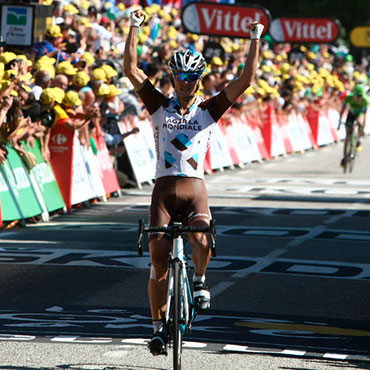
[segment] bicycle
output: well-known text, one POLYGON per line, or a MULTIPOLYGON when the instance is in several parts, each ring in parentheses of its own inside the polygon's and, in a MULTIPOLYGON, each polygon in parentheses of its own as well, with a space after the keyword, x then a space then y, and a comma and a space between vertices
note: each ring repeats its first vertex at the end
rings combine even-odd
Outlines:
POLYGON ((346 147, 347 145, 345 152, 346 154, 344 158, 343 165, 343 172, 346 173, 348 168, 350 174, 353 170, 356 156, 357 152, 357 145, 359 138, 359 125, 356 119, 351 126, 350 125, 351 130, 348 141, 347 140, 346 147))
POLYGON ((173 241, 172 249, 169 254, 169 265, 167 283, 167 298, 165 314, 165 324, 167 325, 169 337, 169 346, 173 348, 173 364, 174 370, 181 370, 182 340, 183 335, 190 335, 192 326, 197 313, 194 304, 192 291, 187 272, 187 257, 184 250, 184 246, 182 234, 189 232, 206 232, 210 234, 211 238, 211 252, 213 257, 216 257, 215 239, 216 235, 215 220, 212 219, 209 227, 197 227, 185 226, 179 222, 175 222, 169 226, 157 227, 145 227, 143 220, 139 220, 138 231, 138 255, 143 256, 143 248, 144 232, 162 232, 170 234, 173 241))

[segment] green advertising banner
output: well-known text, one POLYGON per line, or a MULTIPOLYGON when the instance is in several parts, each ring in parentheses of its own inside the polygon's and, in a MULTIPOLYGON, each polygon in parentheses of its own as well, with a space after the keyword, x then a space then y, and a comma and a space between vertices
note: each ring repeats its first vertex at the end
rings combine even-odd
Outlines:
POLYGON ((41 146, 39 140, 37 140, 34 147, 27 147, 25 143, 22 144, 25 150, 34 154, 37 160, 37 164, 31 170, 31 172, 35 178, 41 193, 46 205, 47 211, 50 212, 60 209, 64 208, 65 204, 51 166, 50 163, 46 163, 42 156, 41 151, 41 146))
POLYGON ((15 197, 8 184, 7 178, 5 176, 5 172, 4 165, 0 165, 0 198, 2 217, 3 221, 9 221, 21 219, 23 218, 20 208, 16 201, 15 197))
MULTIPOLYGON (((27 171, 21 159, 15 150, 7 144, 8 153, 7 162, 3 165, 1 165, 1 172, 4 178, 3 179, 8 188, 14 203, 7 203, 5 199, 1 198, 1 204, 3 216, 3 220, 5 221, 23 218, 29 218, 41 214, 43 211, 39 201, 33 188, 27 171), (16 214, 15 211, 9 208, 13 208, 15 202, 20 214, 13 218, 16 214), (7 214, 13 214, 12 218, 8 218, 7 214)), ((0 196, 4 196, 2 192, 0 196)))

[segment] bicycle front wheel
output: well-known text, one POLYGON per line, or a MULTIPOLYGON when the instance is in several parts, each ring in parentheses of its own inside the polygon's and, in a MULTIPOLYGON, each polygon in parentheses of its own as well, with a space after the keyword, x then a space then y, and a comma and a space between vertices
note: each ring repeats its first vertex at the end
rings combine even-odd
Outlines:
POLYGON ((182 319, 183 321, 182 312, 182 305, 181 282, 182 278, 181 271, 181 261, 174 261, 174 276, 173 299, 173 362, 174 370, 181 370, 182 339, 182 319))

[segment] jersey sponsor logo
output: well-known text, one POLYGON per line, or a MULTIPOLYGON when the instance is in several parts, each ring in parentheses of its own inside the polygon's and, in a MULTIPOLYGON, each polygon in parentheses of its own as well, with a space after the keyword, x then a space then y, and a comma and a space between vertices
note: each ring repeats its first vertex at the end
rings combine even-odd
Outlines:
POLYGON ((198 155, 196 154, 194 155, 186 161, 194 168, 192 169, 197 170, 198 164, 198 155))
POLYGON ((163 128, 168 129, 175 129, 186 130, 201 131, 202 127, 196 119, 194 121, 188 120, 184 118, 174 118, 168 117, 170 118, 166 118, 166 122, 164 123, 163 124, 163 128))
POLYGON ((165 167, 167 168, 171 168, 172 166, 176 161, 176 160, 169 152, 165 151, 165 167))
POLYGON ((177 149, 181 151, 185 151, 192 143, 187 135, 183 134, 178 134, 171 142, 177 149))

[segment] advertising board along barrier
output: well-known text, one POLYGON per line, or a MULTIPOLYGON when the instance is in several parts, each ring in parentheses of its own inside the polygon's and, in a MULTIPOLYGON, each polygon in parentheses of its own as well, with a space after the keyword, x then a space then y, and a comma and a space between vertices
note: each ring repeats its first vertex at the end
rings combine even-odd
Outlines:
POLYGON ((36 140, 34 146, 28 146, 24 143, 22 143, 24 149, 29 152, 33 153, 37 160, 37 164, 30 170, 30 176, 34 181, 39 189, 47 210, 49 212, 64 208, 65 206, 61 193, 50 163, 47 163, 42 156, 41 149, 41 145, 39 140, 36 140))
POLYGON ((115 171, 113 167, 112 161, 110 157, 109 152, 107 147, 103 136, 95 136, 94 141, 96 145, 97 151, 97 157, 99 165, 100 172, 99 172, 106 194, 110 194, 120 190, 120 188, 115 171))
POLYGON ((57 125, 51 129, 49 146, 50 154, 50 161, 65 204, 69 212, 72 205, 71 201, 72 193, 72 172, 73 150, 74 131, 66 126, 62 125, 57 125))
POLYGON ((13 192, 5 175, 5 164, 0 166, 0 201, 1 223, 3 226, 3 221, 9 221, 18 220, 24 218, 20 208, 16 200, 16 198, 13 192))
POLYGON ((96 197, 97 195, 90 180, 90 176, 87 167, 87 163, 85 159, 83 154, 83 150, 78 137, 78 133, 76 130, 73 141, 73 155, 72 166, 71 199, 71 205, 75 205, 87 201, 96 197))
POLYGON ((2 217, 4 221, 8 221, 31 218, 32 217, 37 216, 43 213, 43 209, 33 187, 27 170, 17 152, 8 144, 6 147, 8 151, 7 161, 0 168, 2 176, 1 182, 3 191, 1 193, 2 217))
POLYGON ((271 21, 271 17, 268 10, 258 5, 243 4, 233 5, 219 4, 212 2, 194 2, 185 6, 182 12, 182 24, 186 32, 198 34, 244 38, 250 38, 250 26, 253 21, 256 21, 264 26, 264 34, 268 31, 271 21))
MULTIPOLYGON (((124 139, 124 143, 130 162, 138 187, 141 189, 141 184, 147 182, 151 183, 155 176, 155 168, 153 162, 153 145, 154 139, 152 143, 147 134, 145 136, 141 129, 145 130, 141 124, 140 127, 140 131, 134 134, 128 136, 124 139), (147 143, 149 146, 148 148, 147 143)), ((126 132, 130 131, 132 127, 127 127, 126 132)))
POLYGON ((270 33, 273 39, 277 42, 286 42, 309 43, 313 42, 316 43, 326 43, 333 42, 340 34, 340 24, 338 20, 330 18, 316 18, 312 17, 308 18, 300 17, 284 17, 275 19, 271 22, 270 33))

